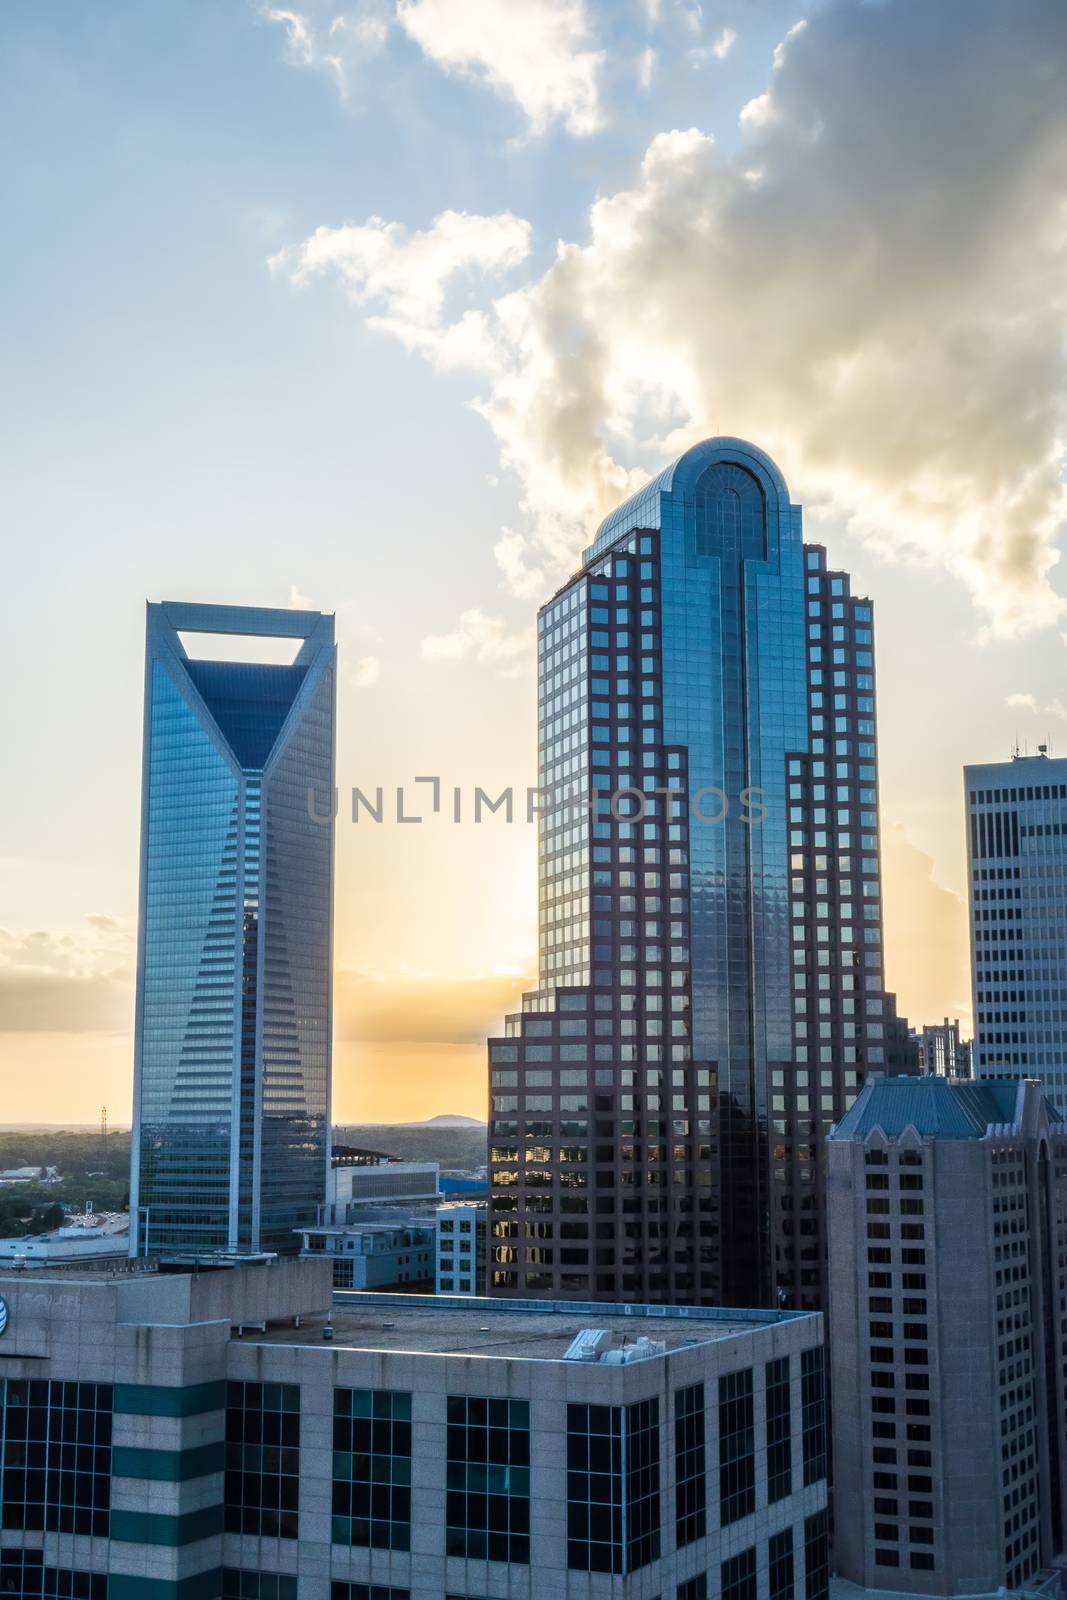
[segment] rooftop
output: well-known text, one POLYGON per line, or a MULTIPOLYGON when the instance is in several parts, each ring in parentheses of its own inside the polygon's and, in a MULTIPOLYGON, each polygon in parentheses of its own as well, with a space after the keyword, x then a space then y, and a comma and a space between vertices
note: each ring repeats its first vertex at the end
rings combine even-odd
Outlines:
MULTIPOLYGON (((488 1298, 338 1291, 334 1296, 332 1348, 554 1361, 561 1360, 577 1334, 591 1328, 607 1328, 614 1348, 647 1337, 664 1343, 668 1351, 709 1343, 810 1316, 806 1313, 691 1307, 655 1307, 488 1298)), ((323 1346, 324 1316, 317 1316, 300 1327, 275 1326, 249 1336, 254 1343, 323 1346)))
MULTIPOLYGON (((889 1137, 897 1137, 912 1126, 920 1136, 950 1138, 983 1139, 991 1126, 1013 1126, 1017 1119, 1021 1082, 954 1080, 937 1075, 870 1078, 847 1113, 830 1133, 833 1139, 863 1138, 877 1126, 889 1137)), ((1050 1124, 1061 1121, 1060 1112, 1045 1097, 1045 1108, 1050 1124)))

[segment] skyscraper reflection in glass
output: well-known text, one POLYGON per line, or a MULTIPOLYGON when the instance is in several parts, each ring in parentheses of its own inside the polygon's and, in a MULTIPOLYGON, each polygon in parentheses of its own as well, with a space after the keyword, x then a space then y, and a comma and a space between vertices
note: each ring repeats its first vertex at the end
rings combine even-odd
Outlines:
POLYGON ((695 446, 603 522, 579 572, 542 608, 539 618, 540 984, 490 1047, 493 1288, 496 1292, 684 1302, 817 1305, 824 1295, 821 1139, 856 1094, 866 1071, 909 1066, 883 973, 871 604, 851 596, 847 576, 827 570, 824 550, 802 544, 801 514, 774 463, 753 445, 722 437, 695 446))
POLYGON ((325 1194, 331 1057, 333 820, 336 656, 332 618, 321 613, 164 602, 148 605, 131 1204, 131 1252, 294 1250, 296 1227, 314 1221, 325 1194), (250 638, 272 638, 297 640, 292 664, 192 658, 182 641, 189 634, 250 638))

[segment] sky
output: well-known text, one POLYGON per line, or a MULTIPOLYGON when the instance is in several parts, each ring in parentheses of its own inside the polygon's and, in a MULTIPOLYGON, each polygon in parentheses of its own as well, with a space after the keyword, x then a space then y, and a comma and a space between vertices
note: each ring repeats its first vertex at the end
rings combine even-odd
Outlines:
POLYGON ((428 813, 423 824, 339 820, 334 1114, 339 1122, 485 1113, 485 1038, 536 971, 536 841, 523 813, 472 820, 474 789, 525 791, 535 775, 533 619, 611 505, 700 437, 747 436, 776 458, 813 539, 875 600, 888 979, 913 1023, 970 1015, 961 767, 1045 742, 1067 753, 1067 588, 1062 567, 1067 320, 1067 11, 1059 0, 583 0, 295 0, 291 8, 244 0, 88 0, 76 7, 7 0, 0 49, 0 194, 9 246, 0 256, 0 492, 3 783, 0 787, 0 1047, 4 1121, 129 1120, 145 602, 167 598, 335 611, 340 651, 339 782, 428 813), (420 774, 462 791, 464 821, 430 813, 420 774))

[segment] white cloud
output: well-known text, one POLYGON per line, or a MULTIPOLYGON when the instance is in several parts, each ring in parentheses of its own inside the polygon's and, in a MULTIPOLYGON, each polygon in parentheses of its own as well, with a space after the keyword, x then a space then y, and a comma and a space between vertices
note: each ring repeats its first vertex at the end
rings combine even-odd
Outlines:
POLYGON ((449 318, 441 285, 460 263, 488 273, 519 260, 529 244, 526 224, 511 216, 471 219, 467 249, 448 251, 449 212, 423 236, 374 219, 363 229, 321 229, 287 260, 296 279, 336 269, 375 322, 442 368, 468 367, 481 386, 474 403, 496 434, 502 463, 518 476, 528 528, 502 537, 501 567, 523 587, 531 567, 553 578, 569 568, 599 516, 659 464, 714 431, 749 436, 769 449, 812 509, 833 508, 882 556, 947 568, 967 586, 989 627, 1005 636, 1052 624, 1065 608, 1049 582, 1067 502, 1061 475, 1067 384, 1067 109, 1054 63, 1064 57, 1062 32, 1044 0, 949 0, 934 9, 919 0, 839 0, 790 33, 738 150, 726 153, 698 129, 658 134, 630 187, 595 200, 584 243, 562 243, 546 272, 522 288, 449 318), (444 277, 421 258, 445 259, 444 277))
POLYGON ((302 610, 315 610, 309 597, 304 594, 296 585, 291 584, 287 609, 302 610))
POLYGON ((265 5, 260 9, 266 21, 280 26, 285 30, 288 60, 293 64, 324 72, 333 80, 343 99, 349 94, 353 69, 378 53, 386 44, 391 21, 382 0, 367 0, 354 10, 334 15, 328 20, 321 13, 321 0, 313 0, 308 12, 265 5))
MULTIPOLYGON (((372 324, 393 333, 410 347, 433 348, 442 359, 459 365, 464 358, 463 319, 446 330, 441 319, 449 280, 466 271, 495 275, 521 262, 530 251, 530 224, 506 212, 487 217, 446 210, 425 231, 409 233, 400 225, 371 216, 364 224, 319 228, 300 247, 281 251, 269 261, 272 270, 284 272, 299 286, 325 271, 337 273, 355 302, 377 302, 385 313, 371 318, 372 324)), ((480 347, 478 317, 466 325, 473 345, 480 347)), ((479 347, 476 359, 484 359, 479 347)))
POLYGON ((352 686, 357 689, 364 689, 372 686, 379 681, 381 666, 379 658, 372 655, 368 655, 359 658, 351 675, 352 686))
POLYGON ((713 53, 718 60, 725 60, 738 36, 736 30, 726 25, 722 30, 718 38, 711 48, 713 53))
POLYGON ((650 87, 656 62, 656 51, 650 47, 644 50, 637 60, 637 79, 640 87, 646 90, 650 87))
POLYGON ((517 674, 528 664, 533 648, 531 633, 509 634, 502 619, 488 616, 478 608, 471 608, 462 612, 457 626, 451 633, 426 636, 421 645, 422 658, 429 662, 454 662, 470 658, 480 663, 494 664, 508 670, 509 675, 517 674))
POLYGON ((541 133, 558 120, 574 135, 586 135, 602 124, 598 98, 598 78, 605 52, 592 49, 583 0, 397 0, 397 20, 422 51, 443 70, 482 78, 495 93, 515 100, 527 117, 532 133, 541 133))
POLYGON ((1015 692, 1006 696, 1005 703, 1008 707, 1037 711, 1037 702, 1035 696, 1030 693, 1015 692))

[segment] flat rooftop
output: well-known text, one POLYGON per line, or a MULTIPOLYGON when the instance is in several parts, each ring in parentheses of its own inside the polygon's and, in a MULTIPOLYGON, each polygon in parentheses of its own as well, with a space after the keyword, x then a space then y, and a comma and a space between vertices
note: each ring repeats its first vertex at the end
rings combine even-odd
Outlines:
POLYGON ((451 1296, 390 1294, 340 1290, 334 1294, 332 1343, 323 1340, 324 1314, 302 1319, 302 1327, 269 1325, 265 1332, 249 1331, 246 1342, 491 1358, 560 1361, 577 1334, 592 1327, 608 1329, 611 1347, 618 1348, 644 1337, 664 1343, 668 1351, 700 1345, 812 1316, 808 1313, 689 1307, 653 1307, 451 1296))

